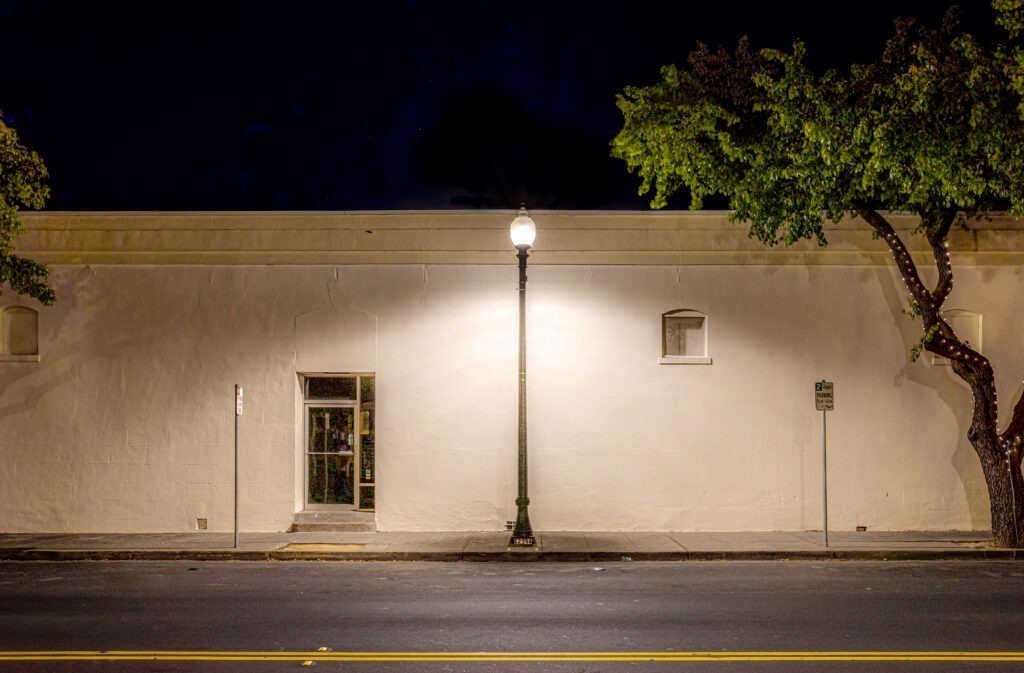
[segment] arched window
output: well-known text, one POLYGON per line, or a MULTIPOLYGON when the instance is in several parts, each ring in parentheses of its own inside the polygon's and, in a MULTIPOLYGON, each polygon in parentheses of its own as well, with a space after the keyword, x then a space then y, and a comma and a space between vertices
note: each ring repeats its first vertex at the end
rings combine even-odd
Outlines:
POLYGON ((3 339, 0 343, 0 357, 8 361, 26 360, 30 361, 38 359, 39 352, 38 343, 38 313, 29 307, 12 306, 0 310, 0 335, 3 339))
POLYGON ((659 359, 659 364, 711 364, 712 360, 709 355, 708 326, 708 318, 706 314, 692 309, 677 309, 662 314, 662 353, 659 359))

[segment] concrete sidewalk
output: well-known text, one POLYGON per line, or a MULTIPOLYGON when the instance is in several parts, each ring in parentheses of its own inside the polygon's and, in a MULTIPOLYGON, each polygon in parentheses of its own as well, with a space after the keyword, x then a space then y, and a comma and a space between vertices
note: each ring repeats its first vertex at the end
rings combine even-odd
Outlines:
POLYGON ((339 532, 241 533, 238 549, 234 548, 232 533, 120 534, 0 534, 0 560, 290 560, 385 561, 578 561, 819 560, 1014 560, 1024 557, 1024 553, 993 546, 990 533, 973 531, 927 532, 831 532, 827 549, 820 532, 537 532, 535 548, 508 547, 508 532, 339 532))

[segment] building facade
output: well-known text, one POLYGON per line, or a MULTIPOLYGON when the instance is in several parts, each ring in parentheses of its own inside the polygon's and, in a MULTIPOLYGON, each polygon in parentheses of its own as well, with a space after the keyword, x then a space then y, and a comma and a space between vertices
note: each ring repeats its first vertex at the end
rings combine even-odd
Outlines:
MULTIPOLYGON (((378 530, 501 530, 515 515, 517 440, 517 259, 507 234, 513 211, 347 213, 28 213, 19 252, 49 265, 58 303, 48 308, 6 292, 0 298, 0 458, 0 532, 124 532, 227 531, 233 528, 235 385, 243 386, 244 412, 238 420, 240 528, 245 531, 285 531, 302 511, 372 510, 378 530)), ((835 382, 835 409, 827 413, 829 521, 833 529, 988 529, 988 498, 978 461, 966 439, 971 393, 940 360, 907 358, 921 328, 904 315, 906 293, 885 248, 859 219, 828 227, 829 247, 764 248, 722 212, 533 212, 539 231, 530 258, 527 306, 530 510, 534 530, 810 530, 822 524, 822 437, 813 384, 823 379, 835 382)), ((1007 409, 1024 373, 1019 344, 1024 223, 997 216, 953 235, 955 285, 947 313, 960 333, 992 360, 1007 409)), ((926 243, 911 243, 929 279, 926 243)), ((892 216, 907 237, 917 220, 892 216)))

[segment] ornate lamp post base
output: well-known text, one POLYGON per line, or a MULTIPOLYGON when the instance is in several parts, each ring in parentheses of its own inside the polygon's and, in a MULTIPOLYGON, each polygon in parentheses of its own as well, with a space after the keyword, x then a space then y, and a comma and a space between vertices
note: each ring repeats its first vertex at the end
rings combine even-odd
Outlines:
POLYGON ((517 517, 509 543, 510 546, 534 546, 536 542, 529 519, 528 510, 529 498, 516 498, 517 512, 517 517))

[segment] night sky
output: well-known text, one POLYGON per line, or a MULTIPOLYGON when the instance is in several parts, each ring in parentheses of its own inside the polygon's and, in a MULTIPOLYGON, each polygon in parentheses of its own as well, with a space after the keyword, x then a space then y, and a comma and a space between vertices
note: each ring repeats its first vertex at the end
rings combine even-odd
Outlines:
MULTIPOLYGON (((621 122, 614 95, 626 85, 655 82, 660 65, 683 62, 697 41, 733 46, 746 33, 756 47, 787 47, 796 36, 807 42, 812 65, 841 69, 877 57, 897 15, 914 15, 936 23, 947 5, 940 0, 837 0, 813 2, 620 1, 615 3, 512 1, 229 2, 225 1, 39 2, 0 0, 0 108, 28 145, 42 154, 50 170, 54 210, 321 210, 510 208, 525 200, 531 207, 567 209, 644 209, 649 201, 636 195, 637 179, 607 153, 621 122)), ((997 37, 988 0, 962 1, 967 29, 997 37)))

